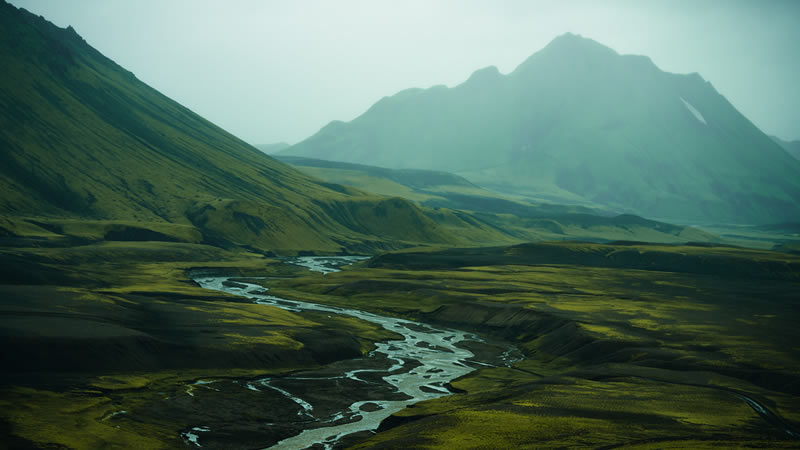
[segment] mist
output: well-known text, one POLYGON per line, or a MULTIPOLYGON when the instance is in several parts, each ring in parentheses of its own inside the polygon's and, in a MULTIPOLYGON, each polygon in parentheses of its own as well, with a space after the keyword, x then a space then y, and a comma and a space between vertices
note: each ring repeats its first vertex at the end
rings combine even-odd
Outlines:
POLYGON ((137 2, 93 0, 62 2, 39 0, 13 0, 13 4, 42 15, 62 27, 70 25, 93 46, 144 81, 218 125, 252 144, 301 141, 332 120, 352 120, 382 97, 410 87, 453 86, 465 81, 474 70, 493 64, 506 74, 558 35, 568 32, 581 34, 625 54, 648 55, 663 70, 679 73, 698 72, 763 131, 787 139, 800 139, 800 87, 800 55, 795 48, 800 39, 800 1, 649 1, 527 1, 409 2, 369 1, 238 1, 234 2, 145 0, 137 2))

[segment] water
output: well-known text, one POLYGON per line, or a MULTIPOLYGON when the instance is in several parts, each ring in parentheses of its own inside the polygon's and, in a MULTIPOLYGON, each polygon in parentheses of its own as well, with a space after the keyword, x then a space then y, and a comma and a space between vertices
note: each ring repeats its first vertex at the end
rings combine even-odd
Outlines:
POLYGON ((363 256, 336 256, 330 257, 308 256, 302 256, 298 257, 290 258, 284 262, 304 267, 311 271, 321 272, 324 276, 326 274, 340 271, 339 267, 352 264, 358 261, 364 260, 370 258, 363 256))
MULTIPOLYGON (((225 283, 230 278, 202 276, 194 280, 203 287, 250 298, 256 303, 270 305, 296 312, 313 311, 349 316, 372 322, 403 336, 403 340, 394 340, 376 344, 376 349, 364 358, 362 367, 334 375, 282 377, 267 378, 247 383, 247 389, 258 391, 270 389, 279 392, 299 406, 297 422, 308 422, 307 428, 299 434, 279 442, 270 449, 292 449, 305 448, 315 445, 331 450, 344 436, 358 432, 377 429, 381 422, 395 412, 420 401, 438 398, 450 394, 445 384, 476 369, 470 366, 473 353, 457 344, 470 340, 480 340, 475 335, 462 331, 436 328, 425 324, 397 318, 383 316, 359 310, 285 299, 269 295, 264 287, 238 280, 234 283, 225 283), (318 413, 317 409, 324 405, 314 405, 311 399, 303 398, 303 386, 331 379, 340 379, 352 383, 373 384, 377 382, 385 384, 384 391, 392 393, 384 399, 352 398, 349 405, 332 413, 318 413), (391 361, 390 367, 382 369, 380 364, 370 364, 370 358, 391 361)), ((357 261, 362 257, 304 257, 287 261, 325 274, 337 271, 339 266, 357 261)), ((200 436, 194 432, 186 438, 193 444, 200 446, 200 436)), ((194 431, 205 431, 204 427, 195 427, 194 431)))

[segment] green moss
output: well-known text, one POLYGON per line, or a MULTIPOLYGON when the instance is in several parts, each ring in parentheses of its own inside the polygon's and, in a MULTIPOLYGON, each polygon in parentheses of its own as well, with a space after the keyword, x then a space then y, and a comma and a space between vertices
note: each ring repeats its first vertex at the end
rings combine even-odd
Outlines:
POLYGON ((510 368, 478 370, 451 383, 461 394, 421 403, 395 414, 389 422, 395 425, 366 441, 361 447, 482 447, 511 448, 535 442, 546 447, 623 445, 643 445, 654 440, 676 446, 788 446, 788 434, 761 418, 736 392, 747 393, 796 428, 800 411, 793 404, 800 365, 795 346, 800 336, 792 318, 796 289, 795 256, 730 248, 651 246, 616 246, 620 258, 634 251, 649 258, 654 251, 658 260, 690 256, 704 261, 720 258, 732 267, 782 267, 782 272, 755 272, 746 277, 737 269, 709 276, 703 267, 688 265, 673 271, 639 269, 637 259, 627 260, 635 268, 564 264, 552 246, 592 258, 614 246, 594 244, 568 243, 481 251, 408 251, 382 256, 367 263, 378 268, 357 268, 324 276, 269 281, 270 292, 294 298, 357 308, 487 333, 514 341, 529 357, 510 368), (519 259, 543 247, 559 264, 548 264, 548 255, 539 255, 539 265, 521 264, 519 259), (450 254, 459 259, 457 267, 448 267, 450 254))
POLYGON ((25 388, 3 389, 3 394, 0 398, 0 415, 12 425, 13 434, 39 446, 60 445, 69 448, 115 448, 150 449, 173 448, 180 445, 177 426, 175 423, 144 424, 128 420, 124 414, 114 415, 114 413, 122 410, 122 405, 113 401, 108 397, 92 393, 70 392, 63 393, 25 388))

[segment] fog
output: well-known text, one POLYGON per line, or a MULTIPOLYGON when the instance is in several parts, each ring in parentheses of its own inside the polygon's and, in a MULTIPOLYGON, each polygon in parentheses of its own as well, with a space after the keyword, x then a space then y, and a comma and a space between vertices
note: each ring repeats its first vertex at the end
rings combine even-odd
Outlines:
POLYGON ((13 4, 42 15, 59 26, 72 25, 91 45, 160 91, 250 143, 297 142, 307 137, 332 120, 352 120, 383 96, 411 87, 427 87, 438 84, 457 85, 477 69, 493 64, 506 74, 557 35, 570 31, 594 39, 623 53, 648 55, 663 70, 680 73, 698 72, 764 131, 786 139, 800 139, 800 50, 800 2, 790 0, 618 1, 440 1, 336 0, 281 1, 119 0, 11 0, 13 4))

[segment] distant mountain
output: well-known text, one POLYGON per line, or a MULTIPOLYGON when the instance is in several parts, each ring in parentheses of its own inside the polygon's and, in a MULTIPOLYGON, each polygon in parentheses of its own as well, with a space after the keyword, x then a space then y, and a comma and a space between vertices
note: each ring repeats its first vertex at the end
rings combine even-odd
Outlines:
POLYGON ((778 137, 774 136, 770 136, 775 142, 783 148, 791 155, 796 159, 800 160, 800 140, 786 141, 778 137))
POLYGON ((479 230, 484 235, 492 231, 519 241, 562 240, 575 240, 605 242, 619 240, 675 243, 693 241, 703 242, 718 241, 717 237, 695 228, 648 220, 634 215, 616 215, 609 212, 579 206, 529 202, 478 187, 462 177, 445 172, 414 169, 390 169, 368 165, 277 155, 278 159, 288 163, 304 172, 327 182, 351 186, 367 191, 411 200, 421 205, 425 214, 437 223, 447 224, 458 218, 460 224, 469 223, 472 227, 461 227, 455 233, 466 236, 479 230))
POLYGON ((272 154, 286 149, 290 147, 290 144, 283 142, 267 144, 262 144, 254 145, 254 147, 258 149, 267 154, 272 154))
POLYGON ((578 206, 528 202, 479 187, 463 177, 446 172, 416 169, 390 169, 374 166, 283 155, 275 155, 276 159, 287 163, 310 175, 328 182, 350 186, 377 194, 400 197, 415 201, 424 206, 439 207, 488 213, 505 213, 528 217, 547 217, 552 218, 565 214, 585 214, 611 216, 613 213, 578 206))
POLYGON ((597 205, 656 218, 684 222, 769 223, 800 219, 800 162, 790 157, 747 119, 698 74, 681 75, 662 72, 645 56, 620 55, 595 41, 566 33, 527 59, 510 74, 502 76, 494 66, 478 70, 465 82, 453 88, 409 89, 382 99, 350 123, 335 121, 281 154, 401 168, 413 168, 450 171, 488 188, 545 201, 597 205))
POLYGON ((366 251, 427 242, 450 243, 458 240, 409 201, 364 194, 360 191, 319 181, 267 156, 151 88, 88 45, 72 28, 62 29, 33 14, 0 1, 0 227, 0 238, 62 236, 114 240, 173 240, 290 252, 304 250, 329 251, 366 251))

